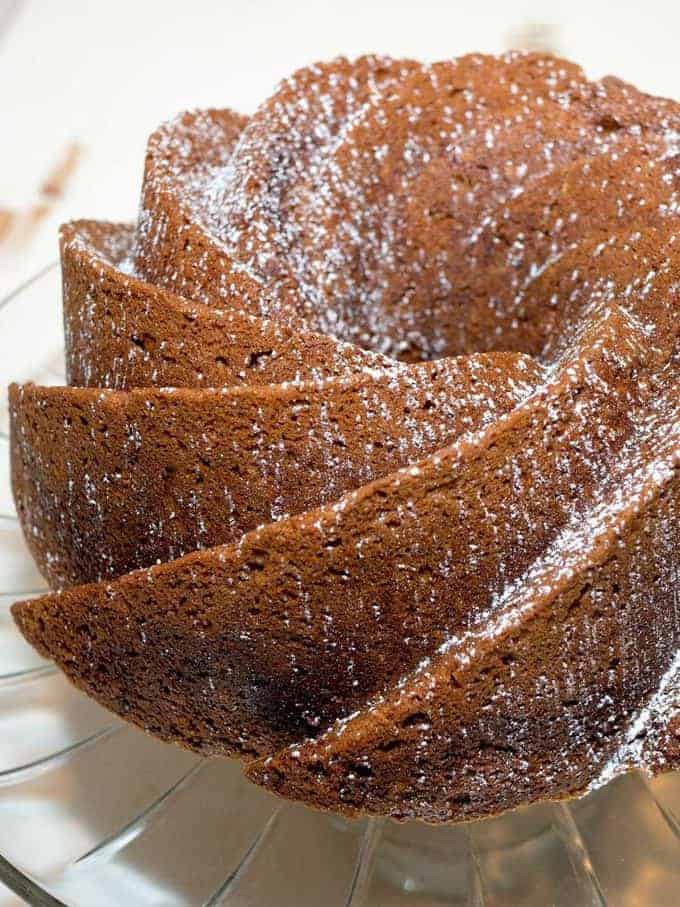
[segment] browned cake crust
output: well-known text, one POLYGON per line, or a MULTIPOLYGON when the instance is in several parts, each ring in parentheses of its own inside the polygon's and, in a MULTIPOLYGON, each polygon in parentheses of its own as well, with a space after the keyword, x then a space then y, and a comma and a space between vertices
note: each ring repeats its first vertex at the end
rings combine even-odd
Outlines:
POLYGON ((219 389, 139 389, 128 392, 73 388, 12 387, 9 399, 17 414, 12 474, 17 501, 42 529, 30 544, 37 562, 52 584, 60 586, 114 576, 198 549, 236 541, 247 530, 337 499, 345 492, 395 470, 500 417, 526 395, 538 379, 539 365, 525 355, 493 353, 321 381, 219 389), (51 449, 41 445, 40 439, 59 436, 61 444, 51 449), (52 502, 62 502, 58 512, 52 502))
POLYGON ((610 78, 592 84, 575 65, 546 56, 512 54, 497 58, 474 55, 430 66, 372 57, 321 64, 295 74, 249 120, 225 110, 184 114, 150 138, 138 227, 77 221, 61 236, 68 388, 12 387, 12 482, 22 527, 40 569, 60 592, 14 606, 15 619, 27 639, 105 706, 161 737, 205 753, 245 756, 249 777, 279 793, 327 809, 446 821, 495 813, 535 799, 571 796, 634 766, 655 773, 680 761, 680 615, 677 611, 680 489, 678 154, 680 107, 610 78))

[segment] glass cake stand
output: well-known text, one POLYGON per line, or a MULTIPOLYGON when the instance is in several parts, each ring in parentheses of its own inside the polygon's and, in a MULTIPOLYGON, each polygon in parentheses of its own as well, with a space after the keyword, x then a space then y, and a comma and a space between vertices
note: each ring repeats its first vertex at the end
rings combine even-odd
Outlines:
MULTIPOLYGON (((13 508, 8 475, 7 405, 3 387, 0 425, 0 881, 30 903, 41 905, 241 905, 245 907, 433 907, 437 905, 488 905, 578 907, 585 905, 676 907, 680 901, 680 773, 649 781, 632 773, 579 801, 530 807, 494 819, 447 828, 372 820, 348 821, 276 799, 243 780, 237 762, 203 759, 154 739, 121 722, 71 687, 54 667, 40 659, 21 639, 9 616, 9 604, 45 588, 24 546, 13 508)), ((12 380, 63 383, 58 268, 52 265, 0 304, 1 369, 3 386, 12 380)), ((16 896, 2 889, 0 907, 17 903, 16 896)))

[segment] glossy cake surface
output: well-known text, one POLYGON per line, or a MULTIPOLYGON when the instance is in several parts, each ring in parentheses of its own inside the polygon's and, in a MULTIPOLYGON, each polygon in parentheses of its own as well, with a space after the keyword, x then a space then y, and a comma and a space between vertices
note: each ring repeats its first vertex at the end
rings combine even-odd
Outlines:
POLYGON ((57 593, 14 606, 24 636, 102 704, 153 733, 206 754, 239 755, 253 781, 324 809, 442 822, 491 814, 537 799, 570 796, 632 767, 661 772, 680 762, 680 527, 680 343, 680 106, 611 78, 591 83, 575 64, 547 56, 513 53, 500 57, 474 55, 432 65, 374 57, 320 64, 293 74, 250 118, 215 110, 183 114, 150 137, 137 227, 89 221, 66 224, 61 235, 68 388, 12 387, 12 486, 25 535, 39 566, 57 593))

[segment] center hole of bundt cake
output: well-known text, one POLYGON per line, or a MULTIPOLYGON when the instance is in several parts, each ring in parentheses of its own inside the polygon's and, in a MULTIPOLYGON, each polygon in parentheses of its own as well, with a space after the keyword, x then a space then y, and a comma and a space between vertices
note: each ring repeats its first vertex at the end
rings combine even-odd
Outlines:
POLYGON ((305 214, 305 227, 291 251, 295 276, 321 331, 404 361, 421 361, 477 352, 500 351, 540 355, 549 334, 555 331, 560 306, 546 305, 546 295, 533 292, 532 279, 542 273, 550 257, 550 245, 543 234, 527 238, 522 219, 500 222, 476 206, 465 206, 451 187, 463 178, 449 158, 436 157, 404 174, 372 172, 328 189, 324 206, 311 199, 305 214), (365 182, 372 184, 371 203, 359 204, 352 192, 365 199, 365 182))

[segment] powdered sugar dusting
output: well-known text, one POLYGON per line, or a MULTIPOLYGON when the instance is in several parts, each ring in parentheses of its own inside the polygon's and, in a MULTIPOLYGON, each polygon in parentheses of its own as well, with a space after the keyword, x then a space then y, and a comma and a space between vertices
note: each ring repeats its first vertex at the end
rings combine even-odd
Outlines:
MULTIPOLYGON (((675 103, 649 97, 613 78, 591 83, 576 65, 550 57, 512 53, 496 58, 474 55, 430 65, 372 57, 312 66, 286 79, 249 120, 229 111, 193 111, 159 128, 150 141, 137 228, 86 222, 65 228, 62 239, 67 353, 70 389, 15 388, 11 402, 18 510, 33 549, 53 581, 101 580, 88 595, 108 605, 129 645, 123 657, 126 712, 154 729, 133 674, 155 665, 156 647, 171 624, 174 667, 164 686, 203 751, 269 755, 252 776, 271 787, 327 807, 448 820, 595 786, 630 766, 668 767, 678 705, 678 380, 680 113, 675 103), (201 695, 184 697, 200 661, 201 695), (56 450, 40 439, 59 437, 56 450)), ((73 606, 98 619, 79 590, 59 596, 58 621, 73 606)), ((90 665, 100 658, 108 631, 85 639, 90 665)), ((182 720, 161 732, 176 739, 182 720)))

